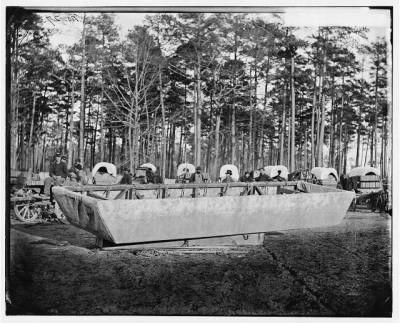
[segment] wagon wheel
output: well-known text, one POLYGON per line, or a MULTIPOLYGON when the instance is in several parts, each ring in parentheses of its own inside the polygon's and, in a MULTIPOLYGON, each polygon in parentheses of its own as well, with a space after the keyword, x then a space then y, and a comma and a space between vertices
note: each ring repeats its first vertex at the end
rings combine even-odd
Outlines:
POLYGON ((57 203, 55 203, 54 210, 55 211, 53 211, 55 215, 59 221, 65 224, 69 224, 68 220, 67 219, 65 216, 57 203))
POLYGON ((29 204, 16 204, 14 207, 15 214, 18 219, 24 222, 31 222, 35 220, 40 214, 41 212, 41 208, 37 206, 27 203, 29 204))

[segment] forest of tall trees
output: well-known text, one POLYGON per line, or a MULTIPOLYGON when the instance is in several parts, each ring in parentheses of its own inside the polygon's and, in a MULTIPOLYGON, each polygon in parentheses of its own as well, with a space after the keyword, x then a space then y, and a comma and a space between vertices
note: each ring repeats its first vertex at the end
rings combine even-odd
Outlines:
POLYGON ((387 175, 391 162, 391 51, 384 36, 368 42, 368 28, 333 27, 297 28, 285 26, 276 14, 270 22, 262 15, 242 13, 169 13, 148 15, 141 26, 132 25, 127 35, 121 36, 113 14, 74 13, 74 23, 80 24, 80 39, 72 45, 61 44, 56 47, 50 43, 51 30, 44 27, 45 14, 13 9, 7 12, 8 123, 10 138, 10 168, 15 169, 47 170, 55 152, 59 151, 68 156, 69 165, 79 157, 90 170, 96 162, 105 161, 130 168, 132 172, 142 163, 152 162, 166 178, 174 178, 178 163, 187 162, 199 165, 215 179, 222 164, 235 164, 241 172, 268 165, 283 164, 291 171, 318 166, 335 167, 341 174, 356 166, 372 166, 380 168, 383 176, 387 175), (355 158, 350 158, 350 151, 355 151, 355 158))

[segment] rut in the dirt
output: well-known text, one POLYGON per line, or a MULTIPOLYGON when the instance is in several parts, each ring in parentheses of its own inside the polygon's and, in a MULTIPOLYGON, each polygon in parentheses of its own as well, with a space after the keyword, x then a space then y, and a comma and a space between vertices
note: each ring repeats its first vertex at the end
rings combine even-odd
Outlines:
POLYGON ((298 273, 292 268, 280 260, 278 256, 271 250, 264 245, 264 249, 266 250, 268 254, 277 264, 279 268, 289 274, 289 278, 290 276, 294 285, 296 282, 302 286, 305 293, 312 299, 317 303, 320 308, 327 312, 328 315, 333 315, 335 312, 331 307, 320 299, 320 295, 316 292, 312 290, 312 288, 308 286, 304 279, 300 277, 298 273))

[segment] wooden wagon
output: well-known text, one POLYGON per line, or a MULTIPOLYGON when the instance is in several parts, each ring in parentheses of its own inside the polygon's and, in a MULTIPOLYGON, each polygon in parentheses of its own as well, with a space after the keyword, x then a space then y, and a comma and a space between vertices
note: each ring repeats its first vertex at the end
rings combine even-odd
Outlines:
POLYGON ((369 209, 373 211, 378 209, 382 211, 385 210, 388 197, 388 193, 382 189, 383 187, 379 169, 371 167, 357 167, 352 169, 342 181, 342 185, 345 189, 354 191, 356 194, 352 204, 352 209, 360 208, 369 209))
POLYGON ((50 197, 43 194, 44 190, 44 180, 50 175, 46 172, 34 173, 30 171, 20 171, 12 170, 10 173, 10 201, 16 218, 21 221, 26 222, 33 222, 38 220, 49 221, 56 221, 67 222, 58 205, 50 202, 50 197))

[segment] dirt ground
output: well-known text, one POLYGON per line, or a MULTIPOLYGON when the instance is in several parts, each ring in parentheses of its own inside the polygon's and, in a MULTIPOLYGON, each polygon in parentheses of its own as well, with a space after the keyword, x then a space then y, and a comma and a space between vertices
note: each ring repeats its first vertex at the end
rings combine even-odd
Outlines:
POLYGON ((391 217, 385 214, 366 212, 350 212, 339 226, 305 230, 266 233, 264 246, 239 248, 237 253, 204 253, 190 254, 170 253, 159 250, 119 250, 103 251, 95 248, 95 237, 91 234, 67 224, 45 223, 27 224, 12 219, 10 231, 10 261, 8 285, 10 302, 7 307, 7 315, 104 315, 111 314, 134 315, 153 315, 316 316, 391 316, 392 311, 391 268, 391 217))

